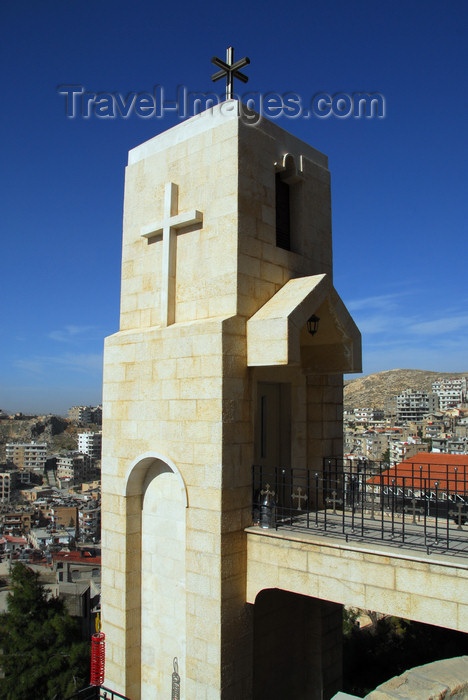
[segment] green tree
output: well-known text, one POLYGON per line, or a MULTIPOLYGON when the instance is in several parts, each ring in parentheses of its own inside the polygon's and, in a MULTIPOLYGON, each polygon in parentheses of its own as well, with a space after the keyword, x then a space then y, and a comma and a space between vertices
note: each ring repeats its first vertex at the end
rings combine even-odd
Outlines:
POLYGON ((428 437, 423 437, 421 441, 428 444, 428 450, 426 451, 431 452, 432 450, 432 438, 428 437))
POLYGON ((353 630, 357 620, 359 616, 359 611, 355 608, 348 608, 343 605, 343 634, 345 638, 351 636, 353 630))
POLYGON ((387 463, 391 462, 390 461, 390 450, 388 447, 381 455, 380 461, 387 463))
POLYGON ((79 624, 66 611, 63 601, 58 598, 48 598, 38 574, 22 563, 14 563, 10 576, 11 591, 7 603, 7 612, 0 616, 0 663, 4 676, 0 684, 0 699, 5 700, 62 700, 89 684, 89 644, 80 641, 79 624))

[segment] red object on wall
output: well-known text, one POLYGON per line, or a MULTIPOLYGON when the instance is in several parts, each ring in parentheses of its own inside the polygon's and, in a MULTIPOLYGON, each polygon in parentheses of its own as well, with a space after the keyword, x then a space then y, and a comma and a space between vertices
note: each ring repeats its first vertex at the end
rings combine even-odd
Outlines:
POLYGON ((105 675, 105 634, 100 632, 92 635, 91 646, 91 679, 90 681, 91 685, 100 686, 103 684, 105 675))

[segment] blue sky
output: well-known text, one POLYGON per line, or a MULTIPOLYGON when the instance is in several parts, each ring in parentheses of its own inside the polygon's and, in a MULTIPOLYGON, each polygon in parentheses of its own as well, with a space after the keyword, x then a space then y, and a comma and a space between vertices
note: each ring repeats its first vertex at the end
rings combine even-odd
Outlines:
POLYGON ((179 84, 191 91, 222 91, 222 83, 211 84, 211 56, 224 57, 227 45, 234 45, 237 57, 250 56, 248 91, 298 94, 305 103, 318 93, 378 92, 386 98, 386 118, 281 118, 278 123, 329 156, 332 184, 335 286, 362 330, 364 373, 397 368, 416 368, 439 371, 467 371, 468 312, 466 223, 467 219, 467 92, 466 87, 468 6, 465 1, 331 0, 325 3, 237 1, 235 8, 207 2, 158 3, 147 0, 66 0, 3 0, 0 11, 3 76, 1 120, 2 340, 0 347, 0 407, 9 411, 65 413, 69 405, 101 403, 103 338, 118 329, 121 231, 124 173, 128 150, 177 123, 177 116, 151 117, 68 119, 59 85, 79 85, 89 92, 152 92, 154 85, 162 85, 169 100, 179 84))

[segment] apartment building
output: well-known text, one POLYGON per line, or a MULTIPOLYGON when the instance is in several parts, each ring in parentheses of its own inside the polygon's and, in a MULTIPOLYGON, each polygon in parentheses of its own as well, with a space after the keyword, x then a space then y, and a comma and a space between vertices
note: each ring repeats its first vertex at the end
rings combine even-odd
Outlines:
POLYGON ((10 473, 3 472, 5 473, 0 473, 0 503, 8 503, 10 499, 11 487, 11 477, 10 473))
POLYGON ((52 554, 53 564, 53 568, 56 572, 58 581, 62 582, 74 583, 85 580, 91 580, 100 581, 101 563, 101 556, 92 556, 89 552, 77 551, 61 552, 52 554))
POLYGON ((349 454, 359 455, 363 458, 373 461, 380 461, 389 447, 390 441, 402 440, 402 428, 397 427, 375 428, 367 430, 356 430, 347 424, 344 431, 344 450, 349 454))
POLYGON ((54 505, 49 511, 51 523, 54 529, 60 529, 64 527, 76 527, 78 519, 78 509, 76 505, 54 505))
POLYGON ((406 389, 401 394, 396 397, 396 408, 397 420, 403 422, 420 421, 428 414, 437 410, 438 406, 438 397, 436 394, 410 389, 406 389))
POLYGON ((63 528, 56 531, 52 531, 46 528, 32 528, 28 534, 28 538, 32 548, 44 550, 53 545, 64 546, 69 547, 75 538, 76 532, 75 528, 63 528))
POLYGON ((354 409, 354 416, 356 420, 361 421, 378 421, 384 419, 384 413, 383 409, 373 407, 371 408, 360 408, 354 409))
POLYGON ((92 409, 92 423, 96 424, 97 425, 102 425, 102 406, 97 406, 92 409))
POLYGON ((102 425, 102 407, 100 406, 95 407, 91 406, 73 406, 68 411, 68 417, 70 421, 84 425, 87 425, 91 423, 98 425, 102 425))
POLYGON ((82 507, 78 510, 78 520, 80 537, 87 539, 94 538, 100 539, 101 511, 100 505, 93 504, 82 507))
POLYGON ((76 451, 65 455, 61 455, 57 457, 56 475, 59 481, 73 481, 80 482, 89 478, 92 467, 91 458, 89 454, 76 451))
POLYGON ((43 470, 45 466, 47 457, 47 443, 37 443, 33 441, 29 443, 6 443, 6 456, 7 462, 11 462, 20 469, 35 471, 43 470))
POLYGON ((395 465, 416 454, 423 451, 427 446, 426 444, 418 441, 413 441, 409 438, 407 442, 399 441, 392 441, 389 445, 389 450, 390 464, 395 465))
POLYGON ((72 406, 68 411, 68 417, 70 421, 78 423, 85 425, 91 423, 92 410, 92 406, 72 406))
POLYGON ((430 421, 425 424, 423 428, 423 437, 433 439, 445 434, 445 426, 444 422, 440 421, 430 421))
POLYGON ((467 396, 467 380, 464 376, 459 378, 438 378, 432 385, 432 390, 438 397, 440 410, 445 411, 460 404, 466 400, 467 396))
POLYGON ((363 451, 368 460, 380 460, 388 448, 389 444, 389 436, 383 431, 368 431, 363 434, 363 451))
POLYGON ((78 450, 80 453, 88 455, 94 461, 101 459, 102 435, 102 431, 96 432, 86 431, 88 432, 78 433, 78 450))
POLYGON ((462 421, 461 421, 456 425, 454 429, 454 433, 456 437, 468 437, 468 423, 464 420, 462 421))
POLYGON ((444 435, 433 439, 432 444, 432 452, 435 453, 455 454, 463 455, 468 454, 468 439, 464 437, 455 437, 444 435))
POLYGON ((23 534, 27 534, 31 529, 35 516, 34 509, 27 507, 17 506, 19 507, 14 507, 1 513, 0 520, 4 534, 12 535, 23 534))

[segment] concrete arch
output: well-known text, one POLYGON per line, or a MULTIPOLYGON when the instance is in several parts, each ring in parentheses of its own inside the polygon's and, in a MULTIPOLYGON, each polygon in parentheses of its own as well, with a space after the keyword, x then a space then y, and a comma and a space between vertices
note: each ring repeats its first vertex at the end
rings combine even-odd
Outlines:
POLYGON ((153 479, 160 474, 169 472, 173 472, 178 479, 181 488, 183 492, 183 499, 186 507, 188 507, 188 495, 186 486, 180 471, 175 464, 169 457, 157 452, 150 451, 142 454, 135 458, 131 463, 126 472, 124 486, 126 497, 131 496, 143 495, 153 479))

